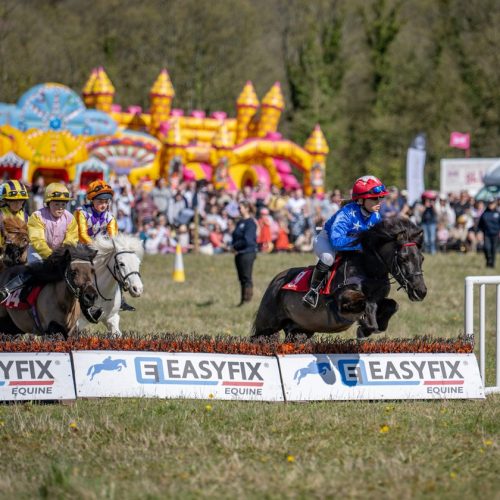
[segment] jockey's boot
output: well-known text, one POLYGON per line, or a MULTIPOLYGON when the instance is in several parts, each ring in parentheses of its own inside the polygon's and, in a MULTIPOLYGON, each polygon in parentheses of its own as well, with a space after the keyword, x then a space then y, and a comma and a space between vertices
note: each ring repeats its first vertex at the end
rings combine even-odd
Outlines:
POLYGON ((331 266, 326 265, 322 261, 318 261, 315 267, 311 278, 310 289, 302 299, 304 303, 308 306, 312 308, 316 308, 318 303, 320 289, 327 274, 331 266))
POLYGON ((120 308, 121 311, 132 311, 130 312, 136 311, 136 309, 135 307, 128 304, 124 299, 124 297, 122 293, 122 298, 120 308))
POLYGON ((6 300, 9 295, 13 292, 24 287, 31 280, 32 276, 30 272, 24 271, 17 275, 9 281, 2 287, 0 289, 0 303, 6 300))

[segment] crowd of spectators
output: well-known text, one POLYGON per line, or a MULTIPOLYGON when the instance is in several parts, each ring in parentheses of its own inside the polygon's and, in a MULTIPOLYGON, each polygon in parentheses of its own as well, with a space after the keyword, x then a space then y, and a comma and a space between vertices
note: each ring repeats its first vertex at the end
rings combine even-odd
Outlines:
MULTIPOLYGON (((238 203, 245 199, 254 206, 258 230, 259 252, 311 252, 315 233, 341 206, 344 199, 350 199, 349 194, 336 189, 322 196, 315 194, 306 197, 300 188, 287 193, 273 185, 270 190, 259 184, 255 187, 246 187, 236 193, 217 189, 209 182, 181 182, 176 189, 171 188, 163 178, 155 182, 145 181, 133 187, 124 175, 111 182, 115 192, 112 209, 121 232, 137 235, 144 243, 146 254, 174 253, 178 242, 186 253, 196 248, 202 253, 210 255, 231 251, 231 236, 239 216, 238 203)), ((382 203, 381 214, 383 218, 399 216, 408 217, 423 228, 425 239, 425 252, 431 254, 450 251, 473 252, 482 250, 484 237, 479 224, 480 218, 485 209, 484 201, 476 201, 465 191, 458 193, 440 194, 428 192, 410 208, 406 200, 406 192, 395 187, 389 187, 389 194, 382 203)), ((43 206, 43 179, 32 185, 31 212, 43 206)), ((85 193, 73 185, 72 190, 74 199, 70 211, 85 203, 85 193)))

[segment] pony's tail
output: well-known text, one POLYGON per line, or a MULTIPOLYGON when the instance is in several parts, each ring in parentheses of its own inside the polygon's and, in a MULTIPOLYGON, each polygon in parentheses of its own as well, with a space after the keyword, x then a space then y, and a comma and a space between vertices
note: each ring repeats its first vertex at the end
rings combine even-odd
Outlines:
POLYGON ((282 286, 284 285, 287 279, 287 275, 288 271, 283 271, 273 278, 262 298, 253 323, 251 329, 252 337, 269 336, 277 332, 282 328, 278 320, 278 295, 282 286))

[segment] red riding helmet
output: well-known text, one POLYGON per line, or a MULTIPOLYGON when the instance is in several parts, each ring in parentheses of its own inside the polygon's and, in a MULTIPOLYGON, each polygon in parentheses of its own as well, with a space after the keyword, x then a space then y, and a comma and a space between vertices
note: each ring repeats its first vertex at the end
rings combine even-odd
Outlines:
POLYGON ((377 177, 369 175, 358 178, 355 182, 352 191, 352 198, 353 200, 383 197, 389 194, 384 185, 377 177))

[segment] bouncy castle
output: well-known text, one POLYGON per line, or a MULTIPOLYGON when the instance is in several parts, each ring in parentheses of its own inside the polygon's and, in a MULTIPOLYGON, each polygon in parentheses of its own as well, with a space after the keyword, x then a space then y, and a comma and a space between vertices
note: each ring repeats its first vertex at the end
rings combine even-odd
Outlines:
POLYGON ((277 128, 285 105, 279 82, 275 83, 260 102, 251 82, 246 83, 236 102, 236 117, 228 117, 224 111, 215 111, 209 116, 197 109, 186 115, 184 111, 172 107, 175 92, 167 70, 162 70, 150 90, 150 109, 144 112, 140 106, 129 106, 125 109, 114 103, 115 87, 102 67, 93 70, 82 91, 83 99, 68 87, 53 83, 38 85, 27 91, 16 104, 0 104, 0 175, 32 182, 39 175, 50 181, 75 182, 83 187, 96 178, 125 175, 134 183, 144 179, 154 180, 165 176, 174 187, 182 180, 211 180, 218 188, 239 189, 247 185, 278 186, 289 190, 301 186, 292 169, 301 174, 302 186, 307 194, 324 191, 325 162, 329 149, 319 125, 315 127, 303 147, 282 137, 277 128))

